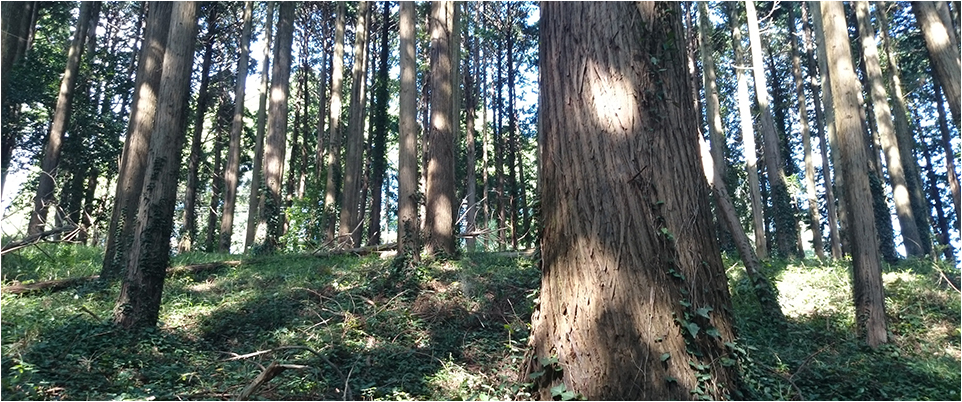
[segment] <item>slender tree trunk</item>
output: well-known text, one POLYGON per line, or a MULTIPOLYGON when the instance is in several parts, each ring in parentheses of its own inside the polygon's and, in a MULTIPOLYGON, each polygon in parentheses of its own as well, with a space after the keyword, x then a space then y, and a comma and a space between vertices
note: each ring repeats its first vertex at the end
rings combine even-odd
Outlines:
POLYGON ((268 86, 270 78, 270 66, 271 44, 273 38, 272 29, 274 10, 274 2, 268 2, 265 24, 265 43, 261 74, 259 106, 256 122, 256 134, 252 173, 251 191, 245 240, 245 249, 250 249, 254 244, 257 232, 259 227, 266 224, 262 219, 262 213, 264 197, 260 190, 263 179, 263 150, 266 127, 268 86))
POLYGON ((768 98, 767 80, 763 67, 762 50, 757 17, 753 1, 745 1, 748 26, 751 47, 756 97, 760 112, 760 130, 762 134, 764 150, 764 158, 768 172, 767 177, 769 182, 773 207, 775 239, 779 256, 785 257, 797 255, 797 246, 794 213, 788 192, 783 168, 784 164, 779 149, 779 143, 771 108, 768 98))
POLYGON ((735 339, 727 285, 718 279, 724 271, 711 224, 708 188, 700 171, 696 116, 689 100, 691 95, 683 47, 662 45, 683 35, 678 3, 656 2, 637 3, 614 2, 608 3, 546 3, 542 6, 540 62, 543 200, 542 285, 532 322, 531 347, 523 377, 539 372, 534 385, 538 398, 552 399, 552 388, 592 400, 646 400, 739 397, 740 385, 736 369, 715 363, 728 354, 723 344, 735 339))
MULTIPOLYGON (((3 2, 0 17, 2 24, 2 61, 1 65, 3 77, 12 77, 8 74, 14 71, 13 67, 21 60, 28 50, 28 39, 32 36, 36 26, 35 15, 40 2, 35 1, 25 1, 23 2, 3 2)), ((0 80, 1 91, 0 100, 2 104, 2 141, 0 141, 0 164, 2 168, 0 175, 0 194, 4 188, 9 167, 14 150, 17 146, 18 140, 14 127, 20 105, 11 102, 10 85, 10 78, 0 80)))
POLYGON ((931 160, 929 148, 926 144, 921 147, 926 164, 926 171, 929 184, 929 197, 933 200, 932 205, 936 211, 939 229, 938 238, 939 243, 944 247, 943 254, 946 261, 955 261, 954 249, 950 241, 948 221, 942 205, 941 198, 937 184, 937 180, 931 160))
POLYGON ((362 196, 363 164, 364 154, 363 149, 365 128, 364 120, 366 104, 366 87, 368 32, 368 16, 372 5, 368 2, 360 3, 355 30, 355 50, 348 127, 346 139, 344 184, 342 196, 338 236, 338 243, 347 248, 352 248, 360 245, 361 235, 360 227, 362 215, 360 211, 360 204, 364 201, 362 196))
POLYGON ((222 132, 223 126, 218 125, 214 127, 215 133, 213 155, 214 159, 211 168, 211 185, 210 189, 211 195, 208 211, 205 241, 205 251, 210 252, 214 252, 219 242, 219 234, 217 233, 218 223, 218 211, 220 204, 220 199, 223 189, 223 156, 224 140, 222 132))
POLYGON ((475 135, 475 115, 477 107, 476 92, 474 85, 474 80, 477 75, 476 70, 472 70, 477 62, 477 46, 471 34, 467 32, 466 46, 468 56, 465 60, 463 78, 465 95, 466 123, 465 151, 466 163, 466 200, 467 204, 465 228, 466 235, 465 240, 466 251, 472 252, 476 251, 476 233, 477 197, 476 191, 477 183, 475 135))
MULTIPOLYGON (((813 247, 818 260, 825 260, 824 247, 821 226, 821 216, 818 205, 813 155, 807 105, 802 76, 799 50, 797 41, 793 37, 791 40, 793 71, 799 117, 800 132, 802 136, 804 152, 805 180, 811 229, 813 234, 813 247)), ((789 7, 789 22, 791 26, 795 27, 795 7, 789 7)))
POLYGON ((77 82, 80 64, 87 32, 90 21, 95 18, 94 12, 98 9, 97 2, 86 2, 81 2, 78 21, 72 42, 68 51, 66 68, 62 78, 50 130, 47 139, 41 164, 41 173, 27 232, 30 235, 36 235, 44 230, 49 206, 55 202, 55 188, 58 172, 63 140, 69 123, 75 86, 77 82))
POLYGON ((149 174, 143 188, 136 229, 126 274, 114 312, 114 322, 122 328, 151 327, 156 325, 159 314, 163 286, 170 255, 170 238, 173 227, 174 210, 176 203, 177 181, 186 126, 186 105, 189 99, 191 70, 195 43, 197 39, 197 2, 175 2, 173 8, 158 97, 155 129, 151 136, 146 170, 149 174))
POLYGON ((253 2, 247 1, 244 8, 243 17, 243 26, 240 41, 240 54, 238 62, 235 92, 235 109, 232 122, 229 143, 229 151, 224 179, 225 192, 224 207, 220 227, 220 238, 218 248, 220 252, 229 252, 233 231, 233 221, 237 195, 240 158, 241 136, 244 127, 243 118, 245 109, 244 103, 248 70, 252 24, 252 16, 253 2))
POLYGON ((517 211, 521 208, 520 196, 522 192, 523 178, 514 176, 521 162, 518 147, 517 118, 515 101, 514 35, 513 31, 514 23, 514 14, 510 3, 508 3, 508 23, 506 27, 506 45, 507 85, 507 107, 508 123, 507 144, 508 190, 508 199, 511 240, 512 249, 518 249, 518 240, 520 228, 520 218, 517 211))
POLYGON ((836 133, 843 164, 839 167, 845 179, 843 202, 848 204, 846 228, 851 248, 854 275, 853 286, 857 323, 860 331, 870 346, 874 348, 887 341, 884 301, 878 243, 872 211, 863 207, 872 195, 866 170, 868 163, 865 140, 860 123, 857 119, 858 93, 861 89, 854 69, 843 7, 841 2, 821 2, 820 7, 821 28, 824 32, 824 45, 832 71, 829 76, 836 110, 836 133))
POLYGON ((960 123, 960 99, 962 99, 962 67, 960 67, 960 55, 959 42, 954 29, 946 25, 938 10, 939 5, 935 2, 913 1, 912 8, 925 40, 934 75, 943 88, 955 126, 962 127, 960 123))
POLYGON ((751 111, 748 86, 745 63, 746 59, 743 49, 740 24, 736 17, 735 6, 731 4, 732 10, 730 18, 733 30, 733 47, 735 52, 738 102, 744 154, 748 176, 755 243, 755 252, 758 258, 762 260, 768 259, 768 250, 764 217, 758 172, 755 136, 751 111))
POLYGON ((957 215, 962 209, 960 206, 960 186, 958 176, 956 172, 954 153, 951 144, 951 135, 947 123, 947 119, 944 107, 941 85, 934 84, 935 96, 935 101, 938 114, 938 123, 941 135, 941 144, 945 154, 945 160, 947 172, 947 179, 954 205, 957 215))
MULTIPOLYGON (((316 130, 316 140, 315 171, 314 177, 319 189, 322 182, 322 176, 327 146, 326 141, 329 141, 325 133, 326 128, 325 121, 328 116, 327 109, 327 103, 328 101, 326 88, 328 81, 328 55, 326 51, 321 51, 321 62, 319 70, 318 89, 318 120, 316 130)), ((323 36, 327 36, 325 24, 324 32, 323 36)))
POLYGON ((497 48, 497 68, 495 110, 495 125, 493 142, 495 154, 496 194, 497 225, 499 245, 499 250, 503 250, 507 242, 507 238, 506 234, 507 226, 506 215, 504 162, 503 115, 503 65, 500 58, 504 54, 502 42, 498 41, 497 48))
POLYGON ((204 158, 202 144, 205 119, 210 102, 211 103, 209 94, 210 72, 213 61, 213 42, 217 30, 216 21, 216 7, 212 7, 210 12, 206 19, 208 23, 206 36, 204 40, 205 46, 201 72, 201 81, 199 87, 194 119, 188 167, 188 175, 185 195, 183 224, 180 241, 178 245, 178 253, 192 252, 193 243, 197 240, 197 216, 196 211, 197 195, 199 184, 199 174, 201 159, 204 158))
POLYGON ((107 281, 119 278, 128 264, 129 248, 134 231, 146 170, 147 155, 153 129, 163 61, 170 24, 171 2, 150 2, 147 20, 144 43, 140 53, 133 100, 115 193, 114 203, 105 247, 104 260, 100 275, 101 280, 107 281))
POLYGON ((382 3, 381 31, 377 75, 374 91, 374 115, 372 119, 373 126, 371 144, 371 168, 369 184, 371 195, 368 234, 368 244, 375 245, 380 243, 381 227, 380 223, 381 215, 382 191, 387 165, 386 157, 388 89, 388 72, 390 9, 388 3, 382 3))
POLYGON ((451 120, 454 103, 454 78, 458 60, 452 60, 451 48, 453 41, 457 8, 454 2, 445 1, 432 3, 431 38, 431 121, 425 151, 428 155, 426 192, 425 231, 425 250, 430 255, 445 254, 451 256, 455 253, 454 218, 457 206, 454 189, 454 170, 455 126, 457 122, 451 120))
POLYGON ((267 235, 265 241, 266 252, 274 252, 278 248, 284 225, 284 215, 281 190, 286 149, 286 139, 290 74, 294 16, 297 4, 293 2, 282 2, 279 7, 277 29, 273 56, 274 62, 272 69, 268 129, 264 142, 264 158, 265 206, 262 212, 263 219, 267 222, 267 235))
POLYGON ((330 119, 330 147, 328 153, 328 167, 325 191, 325 201, 324 206, 327 223, 327 239, 331 241, 335 240, 337 224, 337 208, 335 204, 339 196, 339 186, 341 182, 341 176, 342 128, 340 122, 341 117, 344 49, 343 47, 346 6, 343 2, 337 2, 332 73, 330 119))
POLYGON ((418 187, 417 123, 417 105, 415 33, 415 2, 401 1, 400 6, 399 35, 400 73, 399 116, 398 218, 398 231, 399 255, 405 258, 417 259, 419 254, 418 237, 418 203, 417 199, 418 187))

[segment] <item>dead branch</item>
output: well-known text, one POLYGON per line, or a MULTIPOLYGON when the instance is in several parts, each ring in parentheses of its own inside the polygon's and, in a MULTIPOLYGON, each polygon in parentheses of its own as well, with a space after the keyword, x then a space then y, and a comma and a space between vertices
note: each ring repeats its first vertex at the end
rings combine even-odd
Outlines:
POLYGON ((27 236, 20 240, 11 242, 3 246, 0 250, 0 255, 20 249, 37 243, 44 238, 62 233, 76 231, 79 227, 75 225, 67 225, 41 232, 36 234, 27 236))
MULTIPOLYGON (((338 367, 331 362, 326 356, 315 350, 309 347, 303 346, 294 345, 290 346, 283 346, 271 349, 263 350, 242 355, 233 354, 231 358, 221 360, 223 361, 231 361, 249 358, 277 351, 288 350, 304 350, 313 354, 322 360, 331 367, 340 378, 345 381, 346 388, 344 395, 345 400, 352 399, 352 394, 348 384, 350 372, 346 378, 338 367)), ((249 393, 245 395, 246 389, 238 397, 240 401, 250 395, 249 393)), ((266 368, 262 374, 267 373, 276 362, 276 361, 266 368)), ((276 375, 275 373, 262 382, 268 381, 276 375)), ((255 382, 250 385, 249 388, 257 382, 255 378, 255 382)), ((255 386, 250 392, 257 388, 255 386)))
POLYGON ((236 401, 244 400, 250 396, 255 391, 264 384, 268 382, 282 372, 288 369, 302 369, 307 368, 310 366, 286 364, 279 364, 275 361, 274 361, 266 368, 238 395, 236 401))
POLYGON ((380 252, 397 249, 397 243, 390 243, 386 244, 376 245, 348 249, 318 250, 313 253, 314 256, 322 257, 353 254, 358 256, 367 255, 376 252, 380 252))

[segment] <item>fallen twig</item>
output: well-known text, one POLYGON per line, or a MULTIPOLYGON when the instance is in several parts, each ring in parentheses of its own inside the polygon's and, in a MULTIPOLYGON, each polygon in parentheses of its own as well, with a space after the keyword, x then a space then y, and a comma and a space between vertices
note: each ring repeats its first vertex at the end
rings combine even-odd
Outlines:
POLYGON ((346 249, 320 250, 315 251, 312 255, 321 257, 352 254, 360 256, 370 254, 375 252, 379 252, 397 249, 397 242, 393 243, 346 249))
POLYGON ((310 366, 286 364, 278 364, 275 360, 257 376, 254 381, 245 388, 237 397, 238 401, 246 399, 261 386, 269 381, 285 370, 290 369, 302 369, 307 368, 310 366))

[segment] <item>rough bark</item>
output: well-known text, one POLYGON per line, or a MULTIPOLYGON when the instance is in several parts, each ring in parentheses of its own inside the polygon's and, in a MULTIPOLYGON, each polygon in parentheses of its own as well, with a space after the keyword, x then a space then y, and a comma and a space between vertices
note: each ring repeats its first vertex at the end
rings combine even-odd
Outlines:
POLYGON ((932 66, 933 74, 942 86, 956 127, 962 127, 960 123, 960 99, 962 99, 962 67, 960 67, 960 55, 959 42, 954 29, 946 25, 939 13, 937 2, 912 1, 912 9, 924 37, 932 66))
POLYGON ((158 318, 165 274, 170 256, 170 238, 173 228, 174 208, 176 204, 177 179, 186 127, 186 106, 190 91, 190 76, 197 33, 197 2, 176 2, 173 6, 166 50, 163 63, 155 124, 148 153, 147 170, 148 174, 143 188, 136 229, 126 274, 114 312, 114 322, 124 328, 155 326, 158 318))
MULTIPOLYGON (((477 96, 474 81, 477 74, 476 67, 477 59, 477 45, 468 31, 466 42, 467 53, 469 56, 465 58, 463 79, 465 96, 466 122, 465 150, 466 168, 466 213, 465 232, 469 234, 476 232, 477 208, 477 190, 476 157, 475 136, 476 132, 475 125, 475 115, 477 107, 477 96)), ((474 235, 469 235, 465 240, 466 251, 472 252, 476 250, 477 240, 474 235)))
POLYGON ((55 187, 58 176, 58 169, 64 137, 69 123, 75 86, 79 75, 80 61, 83 53, 87 30, 91 20, 95 18, 94 14, 99 8, 95 2, 81 2, 78 21, 71 44, 68 50, 66 68, 62 78, 56 104, 41 163, 41 173, 27 232, 30 235, 42 232, 46 223, 49 206, 55 202, 55 187))
POLYGON ((218 252, 229 252, 233 231, 233 221, 239 182, 239 175, 241 136, 244 127, 243 120, 245 108, 244 103, 248 70, 252 24, 252 16, 253 2, 246 1, 242 17, 243 25, 240 41, 240 53, 238 61, 237 74, 234 99, 235 99, 235 108, 232 121, 228 149, 228 156, 224 176, 224 185, 225 191, 223 212, 220 223, 220 237, 218 245, 218 252))
POLYGON ((128 250, 133 233, 146 171, 147 154, 154 123, 162 66, 170 24, 171 2, 150 2, 144 41, 140 54, 135 85, 135 90, 119 172, 111 218, 109 225, 104 255, 104 260, 100 275, 103 280, 111 280, 119 277, 128 263, 128 250))
POLYGON ((232 117, 232 105, 228 104, 229 100, 224 97, 221 101, 220 109, 215 117, 214 136, 213 160, 210 167, 211 174, 210 181, 210 199, 207 211, 207 218, 206 233, 204 247, 204 251, 210 252, 214 252, 218 246, 219 242, 219 235, 217 231, 219 227, 218 210, 220 206, 222 191, 223 193, 223 172, 224 168, 223 163, 224 133, 232 117))
POLYGON ((380 243, 381 227, 380 223, 381 217, 382 190, 384 183, 387 165, 386 155, 387 135, 388 82, 389 66, 388 59, 389 55, 390 9, 388 3, 383 3, 381 22, 380 44, 376 83, 373 92, 373 105, 371 149, 371 161, 369 186, 371 195, 367 241, 369 245, 375 245, 380 243))
POLYGON ((432 3, 431 32, 431 91, 430 100, 431 116, 430 127, 426 140, 425 152, 427 156, 426 208, 424 220, 425 230, 425 251, 430 255, 446 254, 450 256, 455 253, 454 216, 458 204, 455 198, 454 183, 454 156, 455 140, 454 136, 456 121, 452 121, 452 108, 454 108, 454 78, 458 60, 452 60, 452 47, 457 7, 454 2, 445 1, 432 3))
POLYGON ((265 251, 272 252, 278 248, 284 225, 284 214, 281 190, 286 149, 286 135, 288 119, 288 101, 289 97, 294 15, 297 4, 293 2, 282 2, 279 7, 271 79, 270 103, 268 113, 268 129, 264 141, 264 169, 265 199, 262 217, 267 223, 267 234, 265 240, 265 251))
POLYGON ((700 170, 697 131, 683 47, 662 45, 683 36, 678 3, 655 2, 613 3, 548 3, 542 4, 540 106, 542 130, 542 207, 544 223, 542 243, 542 285, 532 323, 531 346, 524 381, 534 379, 538 398, 550 399, 560 390, 592 400, 722 399, 741 396, 738 375, 724 343, 734 339, 729 297, 719 250, 713 239, 707 184, 700 170))
POLYGON ((362 193, 363 160, 364 154, 363 150, 365 127, 367 57, 368 37, 368 16, 371 6, 369 2, 360 3, 355 30, 355 49, 348 125, 345 140, 345 165, 338 234, 338 243, 348 248, 360 246, 361 234, 360 226, 361 222, 360 204, 363 200, 362 193))
POLYGON ((417 100, 415 50, 415 3, 405 1, 400 3, 399 41, 400 51, 399 135, 398 202, 398 233, 399 255, 416 258, 419 253, 418 240, 418 203, 417 198, 418 188, 417 121, 417 100))
POLYGON ((266 124, 268 87, 270 78, 270 60, 272 41, 272 29, 274 10, 274 2, 268 1, 265 25, 265 43, 261 74, 259 105, 256 121, 256 133, 252 172, 251 190, 245 239, 245 249, 249 250, 254 244, 258 228, 266 223, 261 219, 264 199, 261 189, 263 170, 263 147, 266 124))
POLYGON ((858 329, 872 348, 887 342, 884 301, 878 240, 876 236, 875 220, 870 209, 864 207, 872 195, 869 186, 867 149, 861 125, 858 119, 858 93, 861 89, 854 69, 843 7, 841 2, 821 2, 820 7, 821 26, 825 40, 824 45, 831 69, 830 80, 836 113, 835 126, 841 165, 837 166, 845 180, 842 202, 848 205, 846 228, 853 261, 853 289, 858 329))
POLYGON ((341 118, 344 46, 343 48, 345 18, 346 8, 343 2, 337 2, 336 14, 332 73, 330 115, 329 123, 330 127, 330 144, 327 161, 328 167, 326 180, 324 208, 325 212, 327 229, 326 237, 330 242, 335 239, 337 224, 337 207, 335 203, 339 196, 339 188, 341 181, 342 128, 340 122, 341 118))

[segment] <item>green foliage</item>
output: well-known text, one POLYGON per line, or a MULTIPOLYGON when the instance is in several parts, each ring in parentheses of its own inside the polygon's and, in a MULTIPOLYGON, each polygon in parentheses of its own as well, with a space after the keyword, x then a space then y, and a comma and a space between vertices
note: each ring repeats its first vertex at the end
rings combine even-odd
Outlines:
POLYGON ((102 266, 103 256, 103 249, 79 245, 55 243, 40 243, 36 245, 28 247, 3 255, 1 260, 3 282, 18 281, 24 283, 87 276, 98 274, 102 266))

